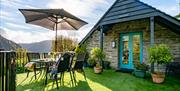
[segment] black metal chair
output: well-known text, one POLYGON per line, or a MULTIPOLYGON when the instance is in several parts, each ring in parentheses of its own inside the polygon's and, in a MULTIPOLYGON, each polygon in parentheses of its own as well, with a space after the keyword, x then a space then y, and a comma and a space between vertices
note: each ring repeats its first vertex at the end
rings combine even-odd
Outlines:
POLYGON ((85 61, 85 59, 86 53, 80 53, 77 55, 77 59, 75 63, 74 67, 72 67, 72 70, 74 78, 75 83, 76 85, 76 75, 75 71, 77 71, 80 72, 78 71, 82 72, 83 76, 84 74, 84 78, 86 81, 86 77, 83 65, 84 65, 85 61))
MULTIPOLYGON (((73 57, 74 56, 70 53, 67 53, 63 54, 61 58, 60 57, 57 63, 57 71, 55 75, 54 73, 54 80, 56 81, 57 89, 58 87, 58 75, 60 72, 60 85, 62 82, 64 86, 64 74, 67 70, 70 74, 70 78, 71 77, 72 84, 74 84, 73 81, 73 77, 71 71, 70 71, 72 63, 73 57)), ((54 82, 53 83, 54 85, 54 82)))
MULTIPOLYGON (((27 53, 28 61, 30 62, 37 59, 40 59, 40 54, 38 53, 27 53)), ((36 80, 37 78, 37 72, 36 74, 37 70, 40 70, 40 75, 42 72, 40 69, 41 69, 41 66, 43 65, 35 63, 33 65, 34 76, 36 80)), ((29 74, 32 70, 29 70, 27 67, 27 76, 28 78, 29 74)))

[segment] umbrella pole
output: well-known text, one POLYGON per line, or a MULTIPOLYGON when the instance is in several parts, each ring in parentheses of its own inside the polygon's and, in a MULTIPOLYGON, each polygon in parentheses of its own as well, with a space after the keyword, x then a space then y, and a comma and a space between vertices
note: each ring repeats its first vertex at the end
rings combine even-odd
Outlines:
POLYGON ((56 26, 55 30, 56 28, 55 32, 56 30, 55 41, 55 52, 57 52, 57 24, 56 22, 56 26))

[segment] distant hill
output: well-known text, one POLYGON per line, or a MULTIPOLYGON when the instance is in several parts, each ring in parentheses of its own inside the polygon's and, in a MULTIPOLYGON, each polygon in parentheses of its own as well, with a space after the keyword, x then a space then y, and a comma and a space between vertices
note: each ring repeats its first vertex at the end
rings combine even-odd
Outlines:
POLYGON ((8 51, 15 50, 18 48, 21 48, 21 46, 16 43, 12 41, 7 39, 0 35, 0 50, 8 51))
POLYGON ((20 44, 21 46, 29 51, 36 52, 50 52, 51 50, 51 44, 52 46, 51 40, 48 40, 44 41, 33 43, 24 44, 26 43, 22 44, 20 44))

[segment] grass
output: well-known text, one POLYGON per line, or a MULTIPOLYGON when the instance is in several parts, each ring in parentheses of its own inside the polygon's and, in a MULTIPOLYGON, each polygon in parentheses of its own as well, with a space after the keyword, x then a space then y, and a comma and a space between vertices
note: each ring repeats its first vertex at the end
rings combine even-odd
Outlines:
POLYGON ((172 77, 167 77, 165 83, 161 84, 156 84, 152 83, 150 76, 146 77, 145 79, 139 78, 136 77, 129 73, 126 73, 116 72, 113 70, 103 70, 105 71, 101 74, 95 74, 93 73, 93 69, 87 68, 85 70, 87 78, 87 81, 85 81, 83 76, 79 73, 77 75, 78 85, 76 86, 71 86, 70 81, 70 77, 68 73, 65 74, 65 79, 64 77, 65 82, 64 86, 59 86, 61 87, 57 90, 56 87, 56 85, 53 86, 52 81, 48 81, 48 83, 46 86, 43 84, 44 80, 41 76, 38 80, 34 80, 34 78, 31 80, 33 73, 31 73, 29 77, 26 80, 26 73, 18 74, 17 75, 17 91, 57 91, 61 90, 59 91, 180 91, 180 79, 172 77))

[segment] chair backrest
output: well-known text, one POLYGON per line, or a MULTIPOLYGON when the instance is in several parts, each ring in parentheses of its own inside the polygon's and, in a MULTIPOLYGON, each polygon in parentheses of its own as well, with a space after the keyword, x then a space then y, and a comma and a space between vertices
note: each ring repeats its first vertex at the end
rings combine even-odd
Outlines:
POLYGON ((40 59, 40 54, 38 53, 27 53, 28 60, 29 62, 33 60, 40 59))
POLYGON ((72 62, 72 60, 71 60, 73 56, 69 53, 66 53, 62 55, 63 61, 61 58, 59 59, 58 68, 58 72, 63 72, 68 70, 69 69, 70 69, 72 62))
POLYGON ((75 64, 74 67, 75 71, 77 69, 83 69, 83 67, 85 60, 86 53, 80 53, 77 55, 77 59, 75 64))
POLYGON ((77 61, 84 61, 85 59, 86 53, 79 53, 77 56, 77 61))
MULTIPOLYGON (((28 62, 34 61, 35 60, 40 59, 40 54, 38 53, 27 53, 28 62)), ((36 63, 34 64, 36 68, 38 68, 42 66, 38 63, 36 63)), ((25 65, 24 64, 24 66, 25 66, 25 65)))

